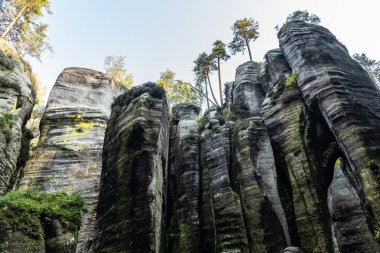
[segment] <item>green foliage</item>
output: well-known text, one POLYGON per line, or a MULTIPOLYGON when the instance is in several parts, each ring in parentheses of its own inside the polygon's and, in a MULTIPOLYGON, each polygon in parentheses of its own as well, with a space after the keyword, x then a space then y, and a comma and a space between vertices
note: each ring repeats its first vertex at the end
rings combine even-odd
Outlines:
POLYGON ((224 108, 219 114, 223 120, 227 122, 228 121, 234 121, 238 119, 237 115, 232 112, 229 108, 224 108))
POLYGON ((173 104, 187 102, 194 103, 198 104, 200 100, 200 96, 198 92, 197 92, 188 85, 188 83, 181 80, 175 80, 175 73, 168 69, 160 74, 160 79, 156 81, 157 85, 163 88, 165 91, 168 102, 173 104))
POLYGON ((52 48, 48 42, 46 33, 48 26, 46 23, 37 22, 44 14, 46 12, 51 14, 50 7, 50 0, 11 0, 13 1, 5 0, 4 9, 0 17, 0 29, 1 37, 6 39, 11 42, 16 49, 19 55, 22 57, 27 54, 40 60, 41 54, 46 50, 52 51, 52 48))
POLYGON ((64 193, 43 193, 35 191, 11 191, 0 198, 0 230, 5 229, 10 229, 21 232, 37 239, 44 239, 43 225, 47 225, 54 219, 58 219, 66 229, 71 230, 78 231, 81 221, 81 212, 85 210, 85 204, 83 199, 79 194, 75 193, 71 195, 64 193))
POLYGON ((16 121, 17 116, 11 113, 0 113, 0 126, 4 127, 5 128, 11 128, 13 126, 15 119, 16 121))
POLYGON ((297 83, 297 79, 299 74, 297 72, 293 72, 285 81, 285 86, 286 88, 290 88, 291 87, 297 83))
POLYGON ((244 54, 245 49, 248 48, 250 55, 250 59, 252 60, 249 44, 251 41, 255 41, 258 38, 259 34, 258 29, 259 31, 259 23, 253 19, 251 18, 243 18, 245 19, 237 20, 231 28, 234 36, 232 42, 230 42, 228 46, 230 49, 232 54, 234 55, 239 52, 243 52, 244 54))
POLYGON ((165 92, 163 88, 152 82, 149 82, 142 85, 133 87, 131 90, 117 97, 114 101, 112 105, 112 107, 116 106, 120 106, 120 107, 128 105, 134 99, 147 92, 154 98, 158 99, 162 99, 165 98, 165 92))
POLYGON ((366 56, 367 55, 363 53, 361 54, 354 54, 353 57, 367 72, 377 86, 379 89, 380 87, 380 61, 378 61, 371 59, 366 56))
POLYGON ((104 68, 106 72, 106 73, 110 74, 115 81, 125 87, 129 89, 132 88, 133 84, 133 76, 129 73, 125 67, 125 56, 107 56, 104 61, 104 68))
POLYGON ((377 243, 380 243, 380 228, 378 227, 377 227, 374 232, 374 237, 377 243))
MULTIPOLYGON (((217 70, 217 67, 212 57, 205 52, 199 54, 198 58, 194 61, 193 62, 195 65, 193 69, 194 75, 195 73, 196 84, 197 88, 201 91, 205 90, 205 94, 204 94, 207 99, 207 103, 209 103, 208 94, 208 90, 207 86, 209 81, 209 75, 212 71, 217 70)), ((216 100, 215 101, 215 105, 217 105, 216 100)), ((211 90, 211 91, 213 95, 213 91, 211 90)))
POLYGON ((213 47, 211 55, 210 54, 211 59, 217 60, 221 60, 226 61, 231 57, 227 54, 226 49, 226 44, 219 40, 217 40, 213 43, 213 47))
POLYGON ((195 67, 194 65, 193 72, 195 73, 196 77, 198 77, 202 80, 204 80, 211 71, 217 70, 217 67, 212 57, 205 52, 204 52, 200 54, 199 54, 198 58, 194 61, 195 67))
POLYGON ((302 11, 301 10, 297 10, 287 16, 286 23, 293 21, 303 21, 307 23, 314 24, 319 24, 321 20, 320 19, 317 15, 313 14, 308 14, 310 13, 306 10, 302 11))
MULTIPOLYGON (((320 19, 317 15, 313 14, 310 14, 307 10, 301 11, 302 10, 297 10, 287 16, 287 18, 285 24, 292 21, 301 21, 312 24, 319 24, 321 20, 320 19)), ((279 25, 278 24, 275 28, 278 32, 280 29, 279 25)))

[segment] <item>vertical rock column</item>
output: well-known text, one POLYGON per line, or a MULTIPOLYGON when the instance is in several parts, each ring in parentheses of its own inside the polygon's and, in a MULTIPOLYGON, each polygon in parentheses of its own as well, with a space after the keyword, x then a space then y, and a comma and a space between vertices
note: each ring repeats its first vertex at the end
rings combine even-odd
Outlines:
POLYGON ((41 133, 39 143, 34 154, 27 163, 19 187, 23 189, 33 189, 45 192, 64 192, 71 193, 78 192, 85 200, 88 211, 82 215, 82 219, 77 248, 77 252, 87 252, 90 248, 93 236, 95 217, 95 209, 98 199, 102 159, 102 149, 107 120, 110 114, 110 105, 119 88, 114 87, 114 83, 107 75, 93 70, 77 68, 67 68, 59 76, 50 94, 46 109, 40 124, 41 133))
POLYGON ((231 110, 240 115, 248 116, 260 116, 261 106, 265 96, 264 90, 263 90, 259 80, 258 79, 261 69, 260 63, 249 61, 239 66, 236 71, 236 75, 232 93, 232 101, 231 110))
POLYGON ((250 248, 250 252, 279 252, 290 243, 287 221, 282 206, 277 189, 277 176, 273 153, 268 133, 260 118, 250 118, 247 129, 241 129, 237 134, 235 142, 236 144, 236 160, 240 169, 239 182, 239 186, 241 199, 250 248))
POLYGON ((227 161, 225 153, 222 129, 217 120, 211 119, 205 130, 205 147, 206 159, 205 163, 207 167, 208 171, 213 212, 215 218, 216 252, 249 252, 248 247, 248 243, 245 225, 239 195, 231 188, 227 161))
POLYGON ((340 157, 336 162, 334 170, 334 177, 328 191, 328 204, 332 220, 332 227, 335 239, 340 253, 359 252, 365 253, 376 252, 376 253, 380 252, 380 247, 375 241, 368 226, 365 212, 361 204, 361 201, 356 191, 347 178, 344 173, 344 161, 340 157))
POLYGON ((163 90, 160 92, 158 87, 153 84, 141 87, 137 87, 118 98, 113 106, 112 113, 107 129, 103 153, 103 167, 101 179, 100 194, 97 212, 94 252, 164 252, 163 248, 165 236, 164 224, 165 220, 165 214, 167 167, 169 137, 168 128, 168 110, 163 90))
MULTIPOLYGON (((327 219, 328 215, 326 196, 327 188, 324 192, 322 185, 322 181, 318 170, 322 170, 322 167, 318 167, 318 163, 310 155, 318 149, 312 149, 307 143, 311 141, 312 136, 305 136, 305 114, 308 111, 303 101, 299 90, 296 83, 285 85, 285 83, 291 74, 290 68, 286 61, 284 56, 279 48, 268 52, 265 57, 267 62, 266 71, 269 82, 268 92, 264 102, 262 112, 265 124, 269 131, 272 143, 275 150, 275 155, 281 175, 281 179, 279 189, 282 194, 284 206, 286 210, 288 221, 290 225, 296 223, 297 230, 300 240, 301 247, 308 252, 317 249, 328 252, 331 251, 331 240, 329 223, 327 219), (285 186, 290 183, 290 187, 285 186)), ((295 228, 291 226, 292 241, 293 245, 298 245, 295 228)))
POLYGON ((21 141, 23 134, 23 129, 31 113, 34 103, 34 98, 32 86, 29 76, 25 72, 23 64, 18 58, 10 44, 0 38, 0 196, 4 194, 11 187, 12 177, 18 175, 17 161, 19 157, 21 148, 21 141))
POLYGON ((199 216, 198 212, 199 208, 200 184, 199 151, 200 143, 199 145, 200 137, 196 120, 200 110, 198 106, 186 103, 175 105, 172 109, 172 116, 170 128, 170 162, 169 173, 170 177, 169 186, 171 198, 168 204, 173 206, 171 217, 166 217, 170 220, 169 243, 170 247, 169 252, 199 252, 199 216))
POLYGON ((321 114, 327 123, 349 163, 354 175, 351 179, 354 183, 354 187, 363 193, 375 220, 375 226, 380 224, 380 117, 380 92, 368 75, 355 60, 351 58, 346 48, 325 28, 299 21, 289 23, 283 26, 278 35, 281 48, 293 72, 299 73, 298 80, 298 85, 305 101, 312 111, 321 114))

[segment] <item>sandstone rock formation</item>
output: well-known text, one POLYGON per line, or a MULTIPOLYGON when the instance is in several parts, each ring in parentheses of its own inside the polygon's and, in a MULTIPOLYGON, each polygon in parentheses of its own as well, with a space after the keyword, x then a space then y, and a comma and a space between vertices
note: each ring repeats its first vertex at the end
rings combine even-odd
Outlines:
POLYGON ((77 252, 87 252, 90 248, 93 235, 95 216, 95 209, 98 199, 100 177, 102 165, 102 155, 103 141, 107 122, 110 112, 112 99, 120 90, 107 75, 93 70, 77 68, 67 68, 59 76, 50 94, 46 109, 40 124, 41 133, 39 143, 32 158, 27 163, 20 182, 19 189, 32 189, 47 192, 64 192, 71 193, 78 192, 86 201, 88 211, 83 214, 81 229, 79 233, 77 252))
POLYGON ((17 163, 21 150, 21 144, 26 122, 30 116, 34 103, 34 97, 32 84, 29 76, 25 69, 25 65, 18 57, 10 44, 1 39, 0 42, 0 196, 13 187, 12 182, 12 177, 17 177, 19 172, 17 167, 17 163))
POLYGON ((148 84, 137 91, 133 90, 121 96, 115 101, 106 134, 103 155, 103 166, 101 180, 99 201, 97 209, 96 234, 94 244, 94 252, 163 252, 165 236, 165 211, 167 193, 169 126, 168 121, 168 110, 163 90, 148 84))
MULTIPOLYGON (((380 252, 380 171, 380 93, 364 70, 351 58, 343 45, 325 28, 298 21, 286 23, 279 32, 280 47, 265 54, 265 63, 247 62, 238 67, 235 80, 225 85, 225 102, 222 108, 211 107, 201 115, 199 106, 185 102, 168 108, 163 89, 152 83, 136 87, 116 98, 110 108, 112 97, 119 91, 112 88, 112 82, 105 74, 85 69, 66 69, 59 78, 51 94, 41 125, 41 138, 37 149, 27 163, 19 188, 30 188, 46 192, 79 192, 88 204, 89 212, 83 215, 76 252, 199 252, 268 253, 291 252, 317 253, 380 252)), ((11 247, 18 250, 26 244, 34 244, 36 252, 68 252, 73 244, 64 245, 67 239, 75 236, 64 230, 64 224, 52 222, 50 232, 45 229, 44 240, 32 240, 21 233, 0 233, 0 247, 11 247)), ((15 161, 17 151, 10 161, 3 148, 0 162, 15 161)), ((14 102, 0 99, 0 109, 14 102)), ((13 132, 20 138, 22 128, 13 132)), ((6 93, 17 94, 7 86, 6 93)), ((12 166, 12 172, 7 174, 9 179, 16 169, 12 166)), ((2 66, 8 64, 0 58, 2 66)), ((4 71, 1 67, 0 78, 4 71)))
MULTIPOLYGON (((317 139, 313 122, 308 121, 310 112, 304 103, 296 82, 288 87, 285 82, 291 74, 291 70, 281 50, 277 49, 269 51, 266 55, 266 78, 269 82, 268 92, 264 102, 262 112, 265 123, 269 131, 277 162, 280 178, 279 190, 282 195, 289 223, 294 225, 291 230, 293 244, 299 241, 302 248, 310 250, 318 248, 327 252, 331 251, 330 234, 330 227, 326 218, 328 214, 326 199, 326 189, 322 188, 321 172, 322 166, 317 160, 314 154, 319 151, 313 147, 313 140, 317 139), (293 235, 298 235, 298 238, 293 235)), ((329 136, 322 136, 327 140, 329 136)))
POLYGON ((260 116, 261 106, 265 95, 262 87, 259 81, 259 75, 261 68, 260 63, 254 62, 249 61, 241 65, 237 68, 236 73, 235 81, 233 85, 232 101, 233 101, 231 106, 236 113, 243 115, 254 116, 260 116))
POLYGON ((198 125, 196 120, 201 109, 197 106, 192 104, 178 104, 172 108, 172 114, 170 128, 170 149, 169 180, 168 178, 169 188, 168 209, 169 213, 167 219, 169 223, 169 228, 168 247, 170 252, 199 252, 199 239, 200 235, 199 222, 199 210, 200 178, 199 153, 199 138, 198 125))
POLYGON ((351 58, 346 48, 326 28, 301 22, 290 22, 282 27, 278 35, 281 48, 287 61, 294 72, 299 74, 297 83, 302 93, 304 99, 311 111, 322 116, 334 135, 352 170, 351 179, 354 183, 354 187, 365 196, 363 200, 371 211, 376 227, 380 221, 380 192, 378 176, 380 165, 379 157, 380 151, 380 92, 368 75, 355 60, 351 58))
POLYGON ((361 204, 361 201, 356 191, 347 178, 344 173, 344 162, 342 158, 339 158, 336 162, 334 170, 334 176, 328 192, 328 204, 332 222, 332 227, 335 239, 336 240, 339 252, 343 253, 347 252, 380 252, 380 246, 375 241, 367 224, 367 220, 365 212, 361 204))

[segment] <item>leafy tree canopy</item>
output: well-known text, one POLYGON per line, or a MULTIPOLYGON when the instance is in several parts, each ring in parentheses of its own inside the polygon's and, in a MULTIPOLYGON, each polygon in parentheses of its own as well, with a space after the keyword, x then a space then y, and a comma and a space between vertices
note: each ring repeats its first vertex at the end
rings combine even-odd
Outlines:
POLYGON ((234 55, 239 52, 243 52, 247 48, 250 56, 250 60, 252 60, 252 56, 249 44, 251 41, 255 41, 258 38, 259 34, 258 29, 259 31, 259 23, 252 18, 243 18, 245 19, 237 20, 231 28, 234 36, 232 41, 228 45, 230 49, 232 54, 234 55))
POLYGON ((133 86, 133 76, 129 73, 128 72, 125 66, 125 56, 106 56, 104 62, 104 68, 106 73, 110 74, 115 81, 125 87, 129 89, 133 86))
MULTIPOLYGON (((321 20, 320 19, 316 14, 311 14, 306 10, 300 11, 302 10, 297 10, 287 16, 287 18, 285 24, 292 21, 303 21, 307 23, 314 24, 319 24, 321 20)), ((278 24, 275 28, 278 32, 280 29, 279 25, 278 24)))
POLYGON ((196 76, 199 77, 201 78, 199 79, 203 79, 212 71, 217 70, 217 67, 211 56, 209 55, 205 52, 202 52, 194 62, 195 66, 193 70, 196 76))
POLYGON ((50 0, 2 0, 0 4, 0 29, 1 37, 11 42, 14 46, 21 57, 28 55, 36 58, 40 61, 42 52, 47 50, 52 52, 52 48, 48 42, 46 32, 49 25, 38 21, 44 14, 46 12, 51 14, 50 5, 50 0))
POLYGON ((160 74, 160 79, 156 81, 157 85, 163 88, 165 91, 168 102, 173 104, 178 103, 185 102, 200 103, 200 96, 198 92, 194 91, 188 83, 181 80, 176 80, 175 77, 176 73, 168 69, 160 74))
POLYGON ((303 21, 307 23, 314 24, 319 24, 321 20, 320 19, 317 15, 313 14, 310 14, 307 10, 301 11, 302 10, 297 10, 287 16, 286 23, 288 22, 295 21, 303 21))
POLYGON ((220 40, 216 40, 213 44, 213 48, 210 57, 214 59, 218 59, 220 60, 227 61, 230 57, 227 53, 226 48, 224 47, 226 47, 225 43, 224 43, 220 40))
POLYGON ((353 57, 367 72, 369 75, 377 85, 380 89, 380 61, 378 61, 371 59, 366 56, 367 55, 363 53, 361 54, 354 54, 353 57))

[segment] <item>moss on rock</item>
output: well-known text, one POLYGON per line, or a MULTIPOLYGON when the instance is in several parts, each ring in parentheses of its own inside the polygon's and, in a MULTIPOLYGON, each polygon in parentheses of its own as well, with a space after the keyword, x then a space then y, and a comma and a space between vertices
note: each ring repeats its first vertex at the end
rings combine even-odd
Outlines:
POLYGON ((77 232, 79 228, 81 220, 81 212, 84 211, 84 200, 79 195, 75 193, 71 195, 64 193, 43 193, 35 191, 12 191, 0 198, 0 234, 10 230, 22 232, 23 234, 36 239, 42 239, 46 236, 43 229, 50 224, 54 220, 59 220, 62 224, 64 230, 77 232))

